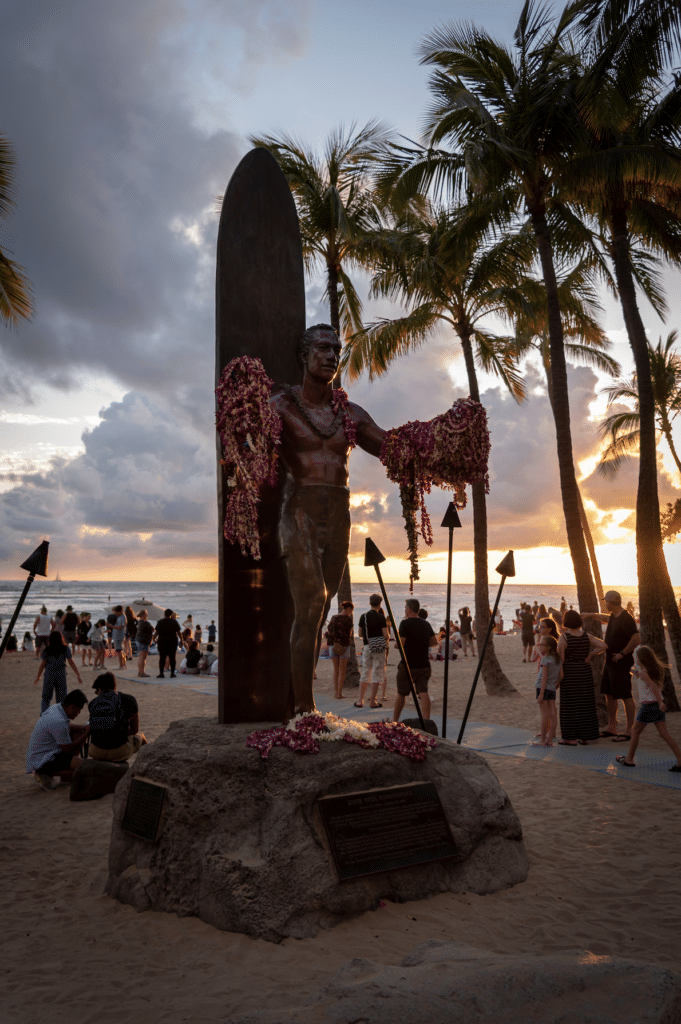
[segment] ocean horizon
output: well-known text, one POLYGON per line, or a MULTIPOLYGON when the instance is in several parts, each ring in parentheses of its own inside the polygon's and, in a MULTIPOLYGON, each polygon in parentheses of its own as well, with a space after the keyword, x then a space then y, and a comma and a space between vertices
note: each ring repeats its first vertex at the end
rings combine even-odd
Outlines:
MULTIPOLYGON (((25 631, 32 632, 33 623, 43 603, 51 614, 71 603, 76 612, 88 611, 95 619, 105 617, 115 603, 125 605, 136 599, 144 598, 163 608, 173 608, 181 622, 191 613, 195 625, 200 624, 205 631, 208 624, 218 616, 218 582, 100 581, 45 580, 37 578, 32 585, 13 631, 20 643, 25 631)), ((516 610, 522 601, 535 602, 558 608, 563 597, 569 606, 578 607, 576 587, 561 585, 523 585, 506 582, 500 603, 500 608, 506 629, 511 629, 516 610)), ((429 619, 436 629, 444 623, 446 606, 446 584, 425 584, 415 583, 413 594, 429 612, 429 619)), ((0 612, 3 634, 14 611, 25 581, 0 581, 0 612)), ((451 619, 458 619, 458 609, 465 606, 474 609, 474 585, 452 584, 451 619)), ((408 584, 386 584, 386 590, 396 619, 402 619, 405 600, 410 596, 408 584)), ((355 606, 355 623, 368 606, 369 595, 379 590, 377 583, 358 583, 353 585, 353 599, 355 606)), ((617 587, 625 604, 631 600, 638 610, 638 587, 617 587)), ((495 600, 498 584, 490 581, 490 604, 495 600)), ((678 600, 681 588, 674 588, 678 600)), ((334 599, 331 612, 336 610, 334 599)))

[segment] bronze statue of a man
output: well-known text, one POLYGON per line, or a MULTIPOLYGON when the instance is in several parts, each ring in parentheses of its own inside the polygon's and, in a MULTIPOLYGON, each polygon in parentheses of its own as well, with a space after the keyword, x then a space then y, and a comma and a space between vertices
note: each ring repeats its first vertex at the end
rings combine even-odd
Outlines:
MULTIPOLYGON (((314 709, 313 678, 319 629, 328 614, 331 601, 338 591, 348 556, 350 525, 348 474, 348 457, 351 445, 346 435, 343 409, 333 407, 333 382, 338 372, 341 346, 333 327, 322 323, 309 328, 300 338, 298 356, 303 368, 302 386, 286 388, 271 399, 282 421, 280 468, 286 474, 279 520, 279 545, 284 560, 295 616, 291 636, 291 664, 295 711, 299 713, 314 709)), ((353 424, 357 445, 378 458, 385 433, 360 406, 349 402, 345 414, 353 424)))

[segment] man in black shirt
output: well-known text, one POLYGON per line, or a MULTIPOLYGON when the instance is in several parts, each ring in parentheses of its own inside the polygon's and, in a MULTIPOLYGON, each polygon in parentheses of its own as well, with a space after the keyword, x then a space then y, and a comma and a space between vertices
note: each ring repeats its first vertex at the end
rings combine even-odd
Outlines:
POLYGON ((530 606, 526 604, 521 609, 521 635, 523 647, 523 662, 527 662, 531 660, 531 656, 534 645, 534 633, 535 617, 530 606))
POLYGON ((372 594, 369 599, 370 609, 360 617, 359 630, 363 641, 362 662, 361 689, 359 701, 355 703, 355 707, 362 707, 369 680, 373 680, 370 707, 379 708, 383 706, 377 699, 379 684, 383 684, 384 697, 386 686, 386 656, 389 634, 386 618, 381 608, 382 599, 380 594, 372 594))
POLYGON ((143 678, 149 677, 145 670, 146 662, 154 631, 153 626, 148 621, 148 612, 143 608, 140 612, 137 621, 137 628, 136 639, 138 650, 138 677, 143 678))
POLYGON ((594 616, 607 624, 604 641, 607 645, 606 660, 601 683, 601 693, 605 696, 608 715, 608 727, 600 735, 608 735, 620 743, 630 739, 635 716, 635 702, 632 697, 631 678, 631 670, 633 666, 633 651, 641 642, 640 634, 634 618, 622 607, 621 595, 612 589, 605 594, 604 602, 608 615, 600 614, 594 616), (617 713, 619 700, 623 701, 627 722, 626 734, 617 734, 617 713))
POLYGON ((176 657, 178 638, 181 634, 181 628, 171 609, 165 609, 164 618, 157 622, 155 633, 159 657, 159 672, 157 678, 164 678, 164 668, 167 657, 169 661, 171 678, 175 678, 176 657))
POLYGON ((124 761, 139 751, 140 747, 147 743, 145 736, 139 732, 139 717, 137 701, 133 696, 117 692, 115 676, 110 671, 98 676, 92 686, 97 696, 89 703, 90 722, 90 743, 89 756, 97 760, 116 762, 124 761))
MULTIPOLYGON (((405 602, 405 617, 400 624, 399 633, 404 649, 406 659, 409 666, 424 718, 429 719, 431 710, 431 703, 428 691, 428 683, 431 673, 429 654, 429 647, 437 646, 437 639, 429 622, 418 615, 420 604, 418 600, 411 598, 405 602)), ((397 685, 398 695, 395 702, 393 720, 398 722, 404 706, 406 696, 410 695, 409 676, 401 659, 397 672, 397 685)))

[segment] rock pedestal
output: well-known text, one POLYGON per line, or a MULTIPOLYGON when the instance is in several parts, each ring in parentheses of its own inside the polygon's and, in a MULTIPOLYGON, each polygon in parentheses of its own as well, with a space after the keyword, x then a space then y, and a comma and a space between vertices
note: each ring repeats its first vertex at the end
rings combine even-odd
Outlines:
POLYGON ((286 748, 274 748, 266 761, 244 742, 253 725, 218 725, 215 720, 190 719, 172 723, 167 732, 152 744, 142 748, 130 770, 115 789, 107 894, 142 910, 151 909, 196 916, 221 929, 277 941, 289 936, 304 938, 377 906, 382 898, 400 902, 423 899, 444 891, 490 893, 525 880, 529 868, 520 823, 507 797, 484 760, 473 752, 441 739, 420 764, 382 749, 365 749, 344 742, 322 743, 320 753, 303 755, 286 748), (339 882, 316 801, 322 797, 416 782, 434 782, 461 858, 394 870, 349 881, 339 882), (131 781, 135 777, 168 787, 160 838, 153 845, 125 834, 120 828, 131 781))

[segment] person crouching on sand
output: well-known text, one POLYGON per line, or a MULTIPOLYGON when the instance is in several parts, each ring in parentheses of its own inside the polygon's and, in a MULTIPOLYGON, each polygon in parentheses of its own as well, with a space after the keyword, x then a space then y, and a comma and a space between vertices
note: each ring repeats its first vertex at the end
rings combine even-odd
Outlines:
POLYGON ((640 737, 647 724, 654 723, 662 739, 666 742, 676 757, 676 763, 669 770, 673 772, 681 772, 681 749, 669 733, 666 724, 665 706, 660 688, 666 666, 660 661, 650 646, 640 645, 634 649, 634 665, 632 669, 632 678, 638 682, 639 700, 639 709, 632 729, 629 747, 626 755, 616 757, 616 761, 623 766, 636 767, 633 759, 640 737))
POLYGON ((541 724, 540 742, 531 744, 535 746, 552 747, 557 727, 556 693, 563 675, 562 663, 555 638, 547 634, 541 640, 538 646, 540 655, 540 661, 536 684, 536 698, 540 712, 541 724))

